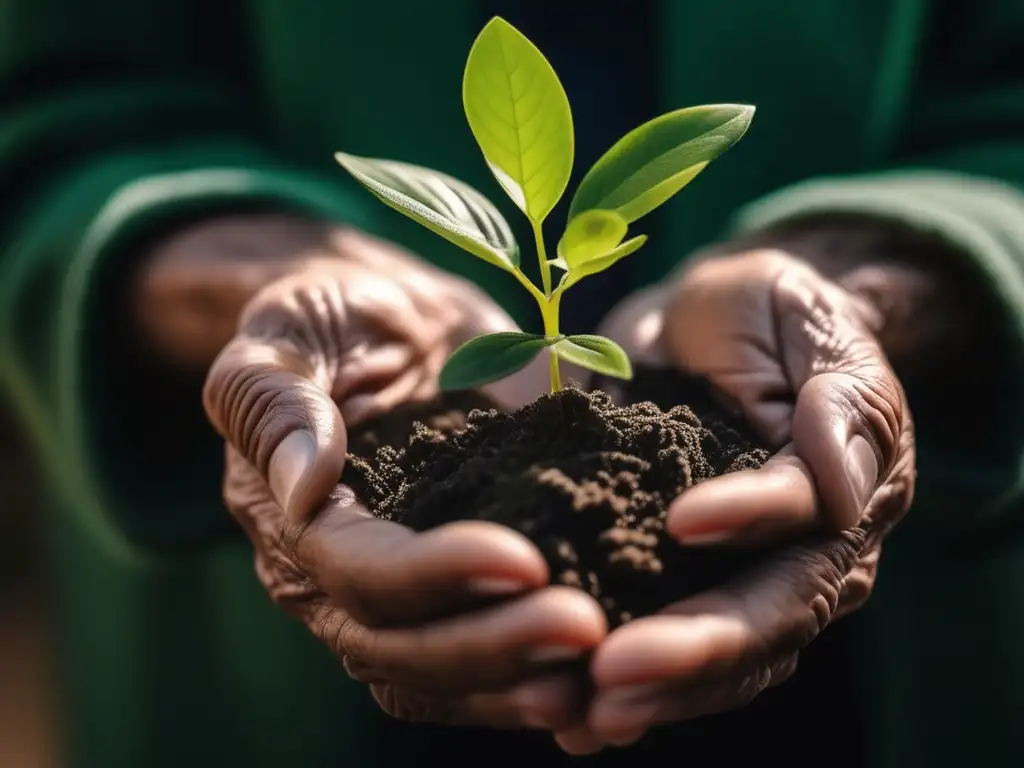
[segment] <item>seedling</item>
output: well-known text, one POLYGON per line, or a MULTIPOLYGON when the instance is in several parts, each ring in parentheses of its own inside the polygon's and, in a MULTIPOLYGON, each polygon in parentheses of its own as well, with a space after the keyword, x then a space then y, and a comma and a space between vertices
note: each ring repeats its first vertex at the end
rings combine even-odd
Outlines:
POLYGON ((566 191, 574 162, 574 129, 569 101, 558 77, 542 53, 506 20, 495 17, 483 28, 471 48, 464 72, 462 94, 467 121, 493 175, 532 225, 542 285, 538 287, 520 270, 520 252, 506 219, 484 195, 452 177, 430 169, 389 160, 364 158, 338 152, 336 159, 378 199, 466 251, 512 274, 537 302, 543 321, 543 335, 512 332, 488 334, 471 340, 452 352, 439 377, 442 389, 468 389, 506 377, 526 366, 541 350, 549 350, 551 391, 561 389, 560 359, 596 372, 623 379, 632 378, 631 364, 624 350, 609 339, 593 335, 562 335, 559 330, 559 308, 563 294, 586 276, 601 273, 645 244, 646 234, 625 239, 630 225, 671 198, 745 134, 755 111, 752 106, 724 104, 693 107, 664 114, 638 127, 616 142, 584 176, 571 201, 567 224, 552 259, 548 257, 541 225, 566 191))

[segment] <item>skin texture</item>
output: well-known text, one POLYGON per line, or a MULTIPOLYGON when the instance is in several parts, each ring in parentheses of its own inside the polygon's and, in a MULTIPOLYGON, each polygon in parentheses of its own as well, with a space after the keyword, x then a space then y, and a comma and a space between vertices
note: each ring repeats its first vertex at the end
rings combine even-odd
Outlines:
MULTIPOLYGON (((462 522, 420 534, 372 517, 337 480, 344 460, 347 426, 403 402, 433 396, 440 367, 454 346, 480 333, 513 329, 512 321, 474 286, 425 265, 392 246, 359 233, 264 217, 209 221, 162 244, 138 281, 151 334, 165 354, 199 368, 220 348, 206 381, 203 404, 227 445, 226 502, 256 547, 256 572, 274 600, 323 640, 388 713, 404 720, 548 729, 568 752, 582 754, 633 741, 654 726, 738 707, 794 673, 800 651, 830 623, 864 603, 873 585, 882 540, 911 505, 914 481, 913 427, 907 403, 882 345, 912 366, 928 358, 922 351, 951 329, 907 322, 944 291, 941 276, 910 258, 879 257, 895 248, 873 224, 825 222, 731 244, 691 260, 665 283, 634 295, 611 313, 602 332, 619 341, 637 362, 685 365, 719 383, 780 450, 763 469, 711 480, 678 500, 670 512, 671 533, 690 544, 756 546, 814 531, 818 543, 794 547, 742 581, 682 602, 608 634, 598 605, 580 592, 548 586, 543 558, 527 540, 499 526, 462 522), (592 693, 558 671, 557 663, 592 650, 592 693), (212 279, 243 275, 229 290, 212 279), (200 340, 194 328, 218 329, 200 340)), ((532 400, 546 388, 545 360, 488 392, 511 408, 532 400)))
MULTIPOLYGON (((471 522, 454 524, 422 534, 371 517, 337 481, 345 458, 346 427, 402 403, 432 397, 440 367, 454 346, 481 333, 514 329, 512 321, 476 287, 427 266, 393 246, 351 230, 312 227, 283 219, 210 221, 163 243, 138 280, 151 297, 151 326, 162 327, 155 303, 162 300, 167 320, 157 337, 165 353, 181 352, 181 364, 201 363, 202 352, 214 343, 193 335, 203 318, 187 318, 188 310, 204 312, 211 331, 224 328, 234 304, 245 303, 237 329, 210 369, 203 396, 207 413, 228 444, 224 500, 254 544, 256 573, 276 603, 300 620, 336 654, 352 677, 367 683, 384 711, 402 720, 515 727, 537 725, 537 715, 523 707, 515 687, 596 647, 606 634, 605 619, 594 599, 575 590, 546 586, 549 575, 541 554, 523 536, 497 525, 471 522), (242 266, 250 270, 230 291, 203 281, 242 266), (247 297, 246 290, 264 277, 272 281, 247 297)), ((544 360, 487 393, 512 408, 533 399, 543 390, 544 360)), ((546 698, 547 724, 566 720, 575 703, 546 698)))
POLYGON ((779 452, 762 468, 710 480, 675 501, 669 512, 669 530, 681 543, 709 546, 755 546, 812 532, 817 543, 793 547, 739 581, 667 607, 660 615, 638 620, 612 633, 594 655, 590 668, 596 691, 583 720, 555 737, 569 753, 584 754, 637 740, 652 727, 737 708, 794 674, 801 651, 829 624, 861 606, 873 590, 883 540, 912 503, 915 478, 913 421, 887 350, 903 369, 920 375, 936 365, 939 342, 954 361, 973 331, 969 291, 936 244, 916 242, 863 222, 833 221, 812 223, 725 246, 693 260, 663 284, 629 298, 608 318, 604 332, 619 341, 637 361, 680 365, 706 375, 736 402, 779 452), (785 250, 763 247, 764 242, 785 245, 785 250), (943 305, 942 317, 927 308, 943 305))

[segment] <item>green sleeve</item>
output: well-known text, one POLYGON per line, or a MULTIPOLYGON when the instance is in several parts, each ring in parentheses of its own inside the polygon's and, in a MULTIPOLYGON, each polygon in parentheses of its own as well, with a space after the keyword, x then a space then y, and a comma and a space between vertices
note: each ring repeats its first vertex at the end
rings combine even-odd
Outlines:
POLYGON ((959 23, 958 42, 925 59, 924 77, 904 105, 903 119, 893 126, 893 146, 879 172, 850 177, 812 179, 769 195, 741 210, 734 227, 743 233, 821 214, 863 215, 934 235, 954 247, 998 320, 986 343, 991 369, 977 372, 956 395, 960 408, 933 408, 931 402, 942 383, 931 381, 907 390, 918 421, 918 490, 908 528, 972 536, 1013 523, 1024 493, 1024 205, 1024 60, 1019 55, 1019 41, 1024 34, 1024 17, 1016 0, 988 0, 964 7, 968 24, 959 23))
POLYGON ((234 210, 292 209, 367 226, 363 212, 328 182, 279 161, 257 134, 242 84, 195 52, 210 49, 210 30, 199 11, 223 26, 226 20, 192 2, 139 4, 118 0, 81 3, 70 0, 10 0, 4 4, 0 74, 0 197, 5 203, 0 215, 0 383, 39 451, 49 487, 85 518, 90 531, 123 555, 185 549, 233 531, 220 503, 219 479, 223 451, 204 422, 197 391, 155 413, 130 384, 146 367, 125 352, 126 318, 116 316, 115 290, 143 241, 188 219, 234 210))

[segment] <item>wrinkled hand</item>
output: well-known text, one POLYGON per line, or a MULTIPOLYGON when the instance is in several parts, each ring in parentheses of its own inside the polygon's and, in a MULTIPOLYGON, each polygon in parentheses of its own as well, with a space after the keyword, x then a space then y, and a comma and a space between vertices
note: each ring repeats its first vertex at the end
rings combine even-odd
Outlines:
MULTIPOLYGON (((539 551, 523 536, 495 524, 462 521, 423 533, 372 517, 339 482, 346 452, 346 427, 407 402, 433 397, 440 368, 454 346, 480 333, 511 329, 514 323, 476 287, 427 266, 390 245, 346 229, 332 234, 328 252, 305 259, 294 272, 261 290, 247 305, 237 335, 218 357, 208 377, 203 399, 210 419, 228 444, 226 502, 255 545, 257 574, 275 601, 307 625, 343 662, 350 675, 368 685, 386 712, 404 720, 503 727, 557 724, 573 704, 556 689, 538 702, 535 694, 524 703, 515 686, 547 670, 554 661, 580 655, 596 646, 607 631, 599 605, 579 591, 547 586, 547 567, 539 551)), ((544 388, 542 363, 488 392, 501 402, 512 406, 532 399, 544 388)))
POLYGON ((861 605, 871 593, 882 540, 911 504, 915 476, 913 428, 903 391, 876 340, 880 317, 871 304, 831 282, 803 262, 779 251, 758 251, 699 260, 667 284, 632 299, 614 313, 606 330, 640 361, 676 364, 705 375, 736 401, 777 452, 763 468, 715 478, 688 491, 671 506, 667 526, 682 544, 706 546, 796 541, 799 534, 820 534, 793 546, 739 581, 671 605, 656 616, 637 620, 613 632, 593 656, 591 669, 596 691, 586 724, 558 736, 568 752, 592 752, 607 743, 629 743, 655 725, 726 711, 744 705, 762 691, 787 679, 795 671, 799 654, 830 622, 861 605))

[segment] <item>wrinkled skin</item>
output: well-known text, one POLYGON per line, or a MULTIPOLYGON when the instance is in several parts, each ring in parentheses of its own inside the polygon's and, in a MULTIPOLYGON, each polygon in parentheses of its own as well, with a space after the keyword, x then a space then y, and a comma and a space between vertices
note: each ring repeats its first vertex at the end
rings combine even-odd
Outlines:
MULTIPOLYGON (((439 367, 454 345, 479 333, 512 328, 512 322, 473 286, 432 269, 379 241, 343 230, 332 235, 328 252, 310 254, 248 303, 237 335, 220 355, 208 378, 204 401, 211 420, 229 444, 225 498, 256 546, 258 574, 277 602, 306 623, 342 659, 351 676, 368 683, 385 711, 404 720, 549 729, 568 752, 583 753, 636 740, 651 727, 737 707, 794 673, 800 650, 831 622, 861 605, 872 589, 882 540, 910 506, 914 480, 913 428, 905 398, 882 350, 919 346, 890 330, 915 313, 894 313, 886 297, 922 294, 907 287, 931 281, 919 270, 898 268, 836 276, 784 251, 753 248, 693 261, 662 285, 634 295, 613 312, 602 331, 622 343, 635 361, 681 365, 707 375, 741 405, 779 452, 764 468, 711 480, 677 500, 670 511, 670 532, 686 544, 759 546, 817 532, 819 544, 792 547, 757 573, 620 628, 609 637, 596 603, 580 593, 546 586, 547 570, 534 546, 511 531, 484 524, 457 523, 421 535, 371 517, 337 481, 345 453, 345 426, 409 400, 432 396, 439 367), (588 703, 575 681, 547 664, 595 649, 590 668, 595 690, 588 703)), ((490 392, 511 408, 537 397, 546 384, 543 360, 490 392)))
MULTIPOLYGON (((433 397, 440 367, 455 346, 481 333, 514 329, 512 321, 476 287, 427 266, 386 243, 349 230, 335 230, 287 274, 256 294, 246 305, 237 334, 216 359, 208 378, 203 399, 210 419, 227 443, 226 503, 255 545, 257 574, 276 603, 298 618, 338 656, 351 676, 368 684, 381 707, 393 717, 411 721, 516 727, 567 722, 575 702, 546 696, 544 713, 524 705, 515 687, 542 674, 554 664, 592 651, 606 634, 605 618, 595 601, 577 590, 547 586, 548 571, 540 552, 523 536, 495 524, 460 521, 422 534, 371 516, 338 481, 346 452, 346 427, 403 403, 433 397)), ((545 369, 542 361, 487 393, 511 408, 532 400, 542 391, 545 369)))
POLYGON ((883 539, 911 506, 915 479, 913 426, 904 393, 877 340, 886 316, 873 302, 839 286, 801 260, 779 250, 759 250, 698 260, 665 284, 632 297, 610 316, 604 331, 624 345, 634 358, 657 364, 676 364, 706 375, 736 402, 777 452, 762 469, 735 473, 706 482, 681 496, 669 509, 670 534, 685 544, 756 546, 817 531, 814 544, 794 546, 741 580, 672 605, 656 616, 639 619, 613 632, 595 653, 590 667, 596 690, 585 721, 556 737, 565 750, 582 755, 608 744, 630 744, 654 726, 726 711, 746 704, 765 689, 782 683, 795 672, 799 654, 829 623, 860 607, 871 593, 883 539))

